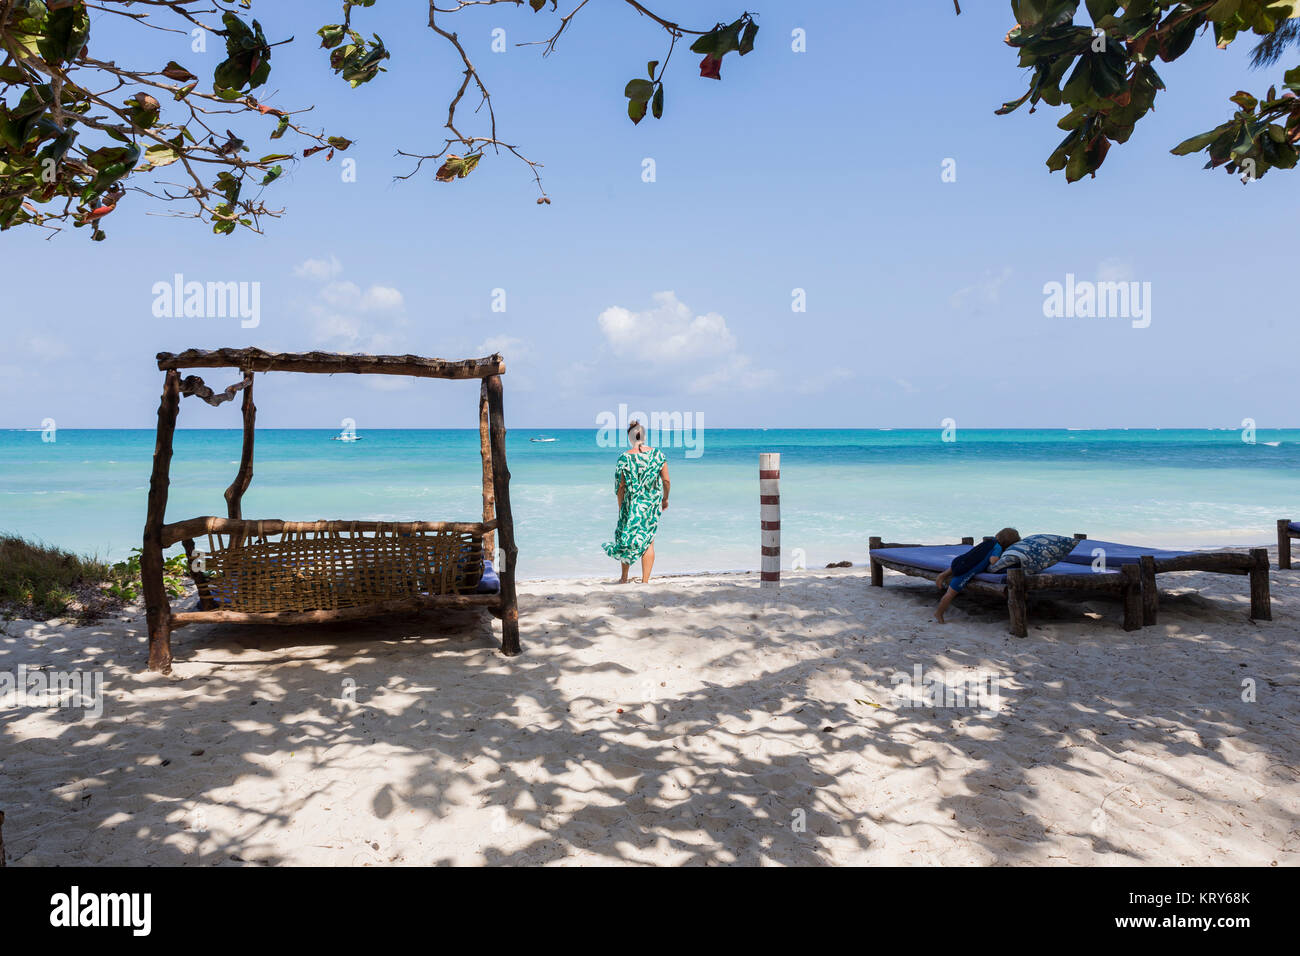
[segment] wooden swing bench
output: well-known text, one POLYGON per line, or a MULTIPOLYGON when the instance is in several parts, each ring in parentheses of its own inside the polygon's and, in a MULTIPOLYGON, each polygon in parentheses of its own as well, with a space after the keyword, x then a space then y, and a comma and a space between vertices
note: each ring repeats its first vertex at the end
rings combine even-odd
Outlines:
POLYGON ((165 372, 141 560, 141 570, 149 634, 149 670, 171 672, 170 633, 180 627, 208 622, 292 624, 353 620, 437 608, 485 607, 502 620, 502 652, 510 656, 520 652, 514 571, 517 552, 510 506, 501 377, 506 369, 501 355, 456 362, 415 356, 351 355, 318 352, 271 354, 255 348, 157 354, 158 368, 165 372), (479 423, 483 476, 483 519, 475 522, 432 521, 386 522, 361 520, 299 521, 243 519, 240 502, 252 479, 255 417, 253 374, 270 371, 404 375, 448 379, 480 379, 479 423), (242 391, 243 445, 237 476, 225 493, 228 517, 203 516, 168 524, 164 523, 174 431, 181 397, 193 395, 216 407, 242 391), (165 590, 163 551, 182 542, 199 599, 197 610, 173 610, 165 590), (194 374, 181 379, 181 368, 238 368, 243 379, 217 394, 194 374), (496 534, 500 534, 501 568, 490 567, 496 534), (496 593, 482 593, 493 572, 500 579, 496 593), (206 539, 207 548, 196 547, 197 539, 206 539))

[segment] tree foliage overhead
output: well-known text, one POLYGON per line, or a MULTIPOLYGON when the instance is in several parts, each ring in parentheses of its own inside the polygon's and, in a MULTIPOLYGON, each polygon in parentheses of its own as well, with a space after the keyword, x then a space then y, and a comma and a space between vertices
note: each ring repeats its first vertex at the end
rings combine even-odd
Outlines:
MULTIPOLYGON (((0 231, 21 225, 57 230, 65 224, 89 228, 92 239, 105 239, 103 222, 128 195, 143 196, 170 214, 199 218, 221 235, 243 227, 260 232, 263 217, 280 215, 261 198, 288 165, 322 153, 326 162, 352 145, 350 139, 304 126, 300 117, 312 107, 284 108, 264 101, 275 48, 293 38, 270 39, 252 14, 253 0, 0 0, 0 231), (177 50, 190 50, 193 37, 225 50, 214 69, 202 69, 184 57, 143 63, 130 41, 132 30, 175 35, 177 50), (116 17, 127 30, 111 45, 100 36, 105 18, 116 17), (269 142, 262 149, 249 145, 259 139, 269 142)), ((430 152, 397 152, 415 160, 410 179, 430 160, 439 162, 434 179, 449 183, 469 176, 487 153, 509 152, 528 166, 540 192, 538 203, 550 203, 540 181, 540 163, 526 157, 518 146, 500 138, 488 88, 447 19, 464 10, 506 4, 524 16, 558 17, 558 27, 541 44, 547 56, 589 0, 573 0, 573 9, 561 17, 557 0, 430 0, 425 23, 461 63, 464 78, 449 97, 443 142, 430 152), (482 128, 462 130, 456 111, 471 88, 479 95, 472 120, 482 128)), ((759 27, 748 12, 732 22, 692 30, 652 12, 638 0, 620 1, 667 36, 667 55, 648 64, 649 79, 627 83, 628 115, 635 124, 649 111, 658 119, 664 111, 664 72, 679 39, 693 36, 692 51, 703 54, 699 75, 717 79, 727 53, 748 54, 759 27)), ((392 59, 381 38, 354 27, 354 12, 375 6, 376 0, 342 0, 342 22, 311 27, 326 52, 328 69, 352 88, 379 79, 392 59)), ((391 0, 405 11, 418 8, 408 0, 391 0)), ((271 9, 274 0, 258 0, 262 9, 271 9)))
MULTIPOLYGON (((1020 65, 1032 70, 1027 93, 996 111, 1005 115, 1027 103, 1069 107, 1057 125, 1068 134, 1046 161, 1050 171, 1064 170, 1070 183, 1097 172, 1114 143, 1126 143, 1165 85, 1155 66, 1182 58, 1200 37, 1211 37, 1220 50, 1244 34, 1260 37, 1252 57, 1255 67, 1272 66, 1300 39, 1300 0, 1203 0, 1197 3, 1163 0, 1011 0, 1017 23, 1005 40, 1020 53, 1020 65), (1075 23, 1084 6, 1091 23, 1075 23)), ((1273 168, 1290 169, 1297 165, 1300 133, 1300 66, 1284 72, 1281 94, 1275 85, 1259 96, 1241 90, 1227 98, 1236 107, 1229 120, 1172 148, 1175 155, 1207 154, 1206 168, 1222 167, 1246 181, 1257 180, 1273 168)))

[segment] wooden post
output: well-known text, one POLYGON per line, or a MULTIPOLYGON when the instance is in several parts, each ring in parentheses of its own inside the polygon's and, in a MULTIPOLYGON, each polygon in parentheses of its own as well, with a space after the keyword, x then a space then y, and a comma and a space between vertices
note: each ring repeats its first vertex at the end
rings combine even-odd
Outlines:
POLYGON ((1123 565, 1120 569, 1122 581, 1122 594, 1124 614, 1123 627, 1124 631, 1133 631, 1138 630, 1142 627, 1143 615, 1143 592, 1141 580, 1141 569, 1136 565, 1123 565))
POLYGON ((1256 548, 1249 551, 1254 562, 1250 570, 1251 620, 1272 620, 1269 574, 1269 564, 1267 550, 1263 548, 1256 548))
POLYGON ((1086 540, 1088 536, 1083 533, 1074 533, 1073 538, 1077 541, 1086 540))
POLYGON ((1007 601, 1011 635, 1018 637, 1027 637, 1027 585, 1025 571, 1021 567, 1013 566, 1007 569, 1007 601))
MULTIPOLYGON (((480 387, 479 414, 480 446, 482 462, 482 516, 485 523, 491 521, 495 514, 495 501, 492 456, 490 436, 490 418, 486 379, 483 379, 480 387)), ((484 558, 495 561, 495 534, 491 530, 484 534, 483 545, 484 558)))
POLYGON ((196 551, 194 539, 186 538, 182 542, 186 557, 186 564, 189 574, 195 585, 199 601, 199 609, 208 610, 216 608, 216 603, 211 594, 206 575, 203 571, 194 568, 196 551))
MULTIPOLYGON (((870 584, 875 587, 883 587, 883 567, 873 556, 870 561, 870 571, 871 575, 870 584)), ((869 537, 869 549, 872 551, 879 549, 883 542, 881 537, 876 536, 869 537)))
POLYGON ((242 399, 243 439, 239 467, 234 481, 224 492, 229 519, 242 519, 242 496, 250 485, 253 474, 253 463, 256 408, 253 401, 253 383, 251 378, 244 390, 242 399))
POLYGON ((504 553, 503 567, 499 567, 503 655, 512 656, 520 653, 518 610, 515 579, 517 550, 509 494, 510 475, 507 465, 502 383, 499 375, 492 375, 483 380, 488 401, 493 481, 500 544, 504 553))
POLYGON ((759 472, 760 504, 761 556, 760 588, 779 588, 781 575, 780 468, 780 455, 776 453, 760 453, 759 472))
POLYGON ((973 536, 967 536, 961 538, 961 545, 969 545, 973 546, 975 542, 973 536))
POLYGON ((161 531, 164 521, 168 495, 170 463, 173 451, 173 439, 180 398, 180 374, 173 368, 167 372, 159 408, 155 449, 142 545, 141 574, 149 639, 148 669, 166 674, 171 673, 170 628, 170 603, 165 589, 161 531))
POLYGON ((3 835, 3 826, 5 815, 3 811, 0 811, 0 868, 6 867, 3 835))
POLYGON ((1142 598, 1143 626, 1151 626, 1157 624, 1159 599, 1154 557, 1150 555, 1143 555, 1140 559, 1140 567, 1142 598))
POLYGON ((1278 568, 1284 570, 1290 570, 1292 566, 1290 519, 1283 518, 1277 520, 1278 562, 1278 568))

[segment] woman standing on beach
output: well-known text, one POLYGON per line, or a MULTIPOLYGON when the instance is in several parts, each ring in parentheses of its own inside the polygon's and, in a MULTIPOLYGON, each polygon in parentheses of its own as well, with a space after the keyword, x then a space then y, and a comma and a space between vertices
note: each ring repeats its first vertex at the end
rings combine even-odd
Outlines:
POLYGON ((618 583, 628 583, 630 565, 640 559, 642 572, 641 583, 649 583, 655 556, 653 540, 657 531, 661 511, 668 509, 670 483, 666 459, 662 452, 645 444, 645 428, 634 420, 627 429, 631 449, 619 456, 615 472, 615 485, 619 506, 619 515, 614 542, 601 545, 607 554, 622 563, 622 577, 618 583))

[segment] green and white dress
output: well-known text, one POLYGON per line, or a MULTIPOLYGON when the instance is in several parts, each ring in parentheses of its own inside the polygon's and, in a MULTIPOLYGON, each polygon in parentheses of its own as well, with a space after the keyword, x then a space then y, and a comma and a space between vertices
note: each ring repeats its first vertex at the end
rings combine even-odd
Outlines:
POLYGON ((622 484, 625 492, 616 529, 614 542, 601 544, 608 555, 624 564, 634 564, 653 542, 660 518, 663 490, 661 471, 666 463, 665 455, 656 447, 643 453, 625 452, 618 458, 615 474, 615 491, 622 484))

